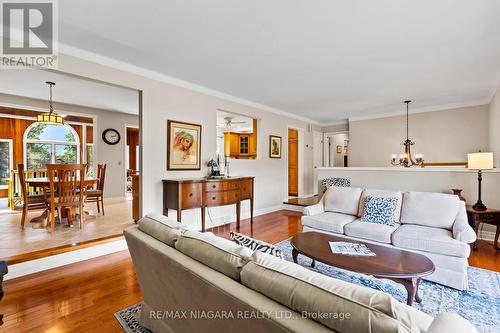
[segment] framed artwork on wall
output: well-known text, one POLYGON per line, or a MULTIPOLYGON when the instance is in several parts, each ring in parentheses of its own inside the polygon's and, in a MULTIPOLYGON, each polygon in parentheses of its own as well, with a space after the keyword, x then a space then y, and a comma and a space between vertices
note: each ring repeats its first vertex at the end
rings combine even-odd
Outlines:
POLYGON ((201 170, 201 134, 202 126, 197 124, 193 124, 179 121, 167 120, 167 170, 177 171, 182 170, 201 170))
POLYGON ((282 138, 279 136, 270 135, 269 146, 269 157, 272 158, 281 158, 282 142, 282 138))
POLYGON ((342 150, 342 146, 341 145, 337 145, 336 148, 336 152, 339 154, 341 154, 343 149, 342 150))

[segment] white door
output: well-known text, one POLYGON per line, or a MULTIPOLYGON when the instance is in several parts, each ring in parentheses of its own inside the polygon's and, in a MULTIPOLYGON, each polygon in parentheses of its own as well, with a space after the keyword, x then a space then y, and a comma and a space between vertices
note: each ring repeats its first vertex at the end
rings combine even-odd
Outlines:
POLYGON ((323 133, 314 131, 313 134, 313 189, 313 193, 316 194, 318 193, 318 175, 317 168, 323 166, 323 133))

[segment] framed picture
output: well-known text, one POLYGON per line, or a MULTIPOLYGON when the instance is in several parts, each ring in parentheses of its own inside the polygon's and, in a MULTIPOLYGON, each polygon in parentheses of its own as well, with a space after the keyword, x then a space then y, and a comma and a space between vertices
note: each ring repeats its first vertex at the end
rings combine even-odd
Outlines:
POLYGON ((167 170, 201 170, 201 132, 202 126, 200 125, 170 120, 169 120, 167 122, 167 170))
POLYGON ((269 157, 272 158, 281 158, 282 142, 282 138, 279 136, 270 135, 269 146, 269 157))
POLYGON ((339 154, 341 154, 343 150, 342 146, 341 145, 337 145, 336 148, 336 152, 339 154))

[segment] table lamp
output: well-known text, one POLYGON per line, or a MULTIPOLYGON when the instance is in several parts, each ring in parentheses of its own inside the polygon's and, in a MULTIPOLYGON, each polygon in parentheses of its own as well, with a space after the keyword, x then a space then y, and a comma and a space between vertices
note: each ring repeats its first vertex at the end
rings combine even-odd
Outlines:
POLYGON ((473 209, 481 211, 488 209, 483 203, 481 199, 481 190, 482 174, 482 170, 493 169, 493 152, 480 152, 478 153, 468 153, 468 169, 473 170, 478 170, 478 200, 472 207, 473 209))

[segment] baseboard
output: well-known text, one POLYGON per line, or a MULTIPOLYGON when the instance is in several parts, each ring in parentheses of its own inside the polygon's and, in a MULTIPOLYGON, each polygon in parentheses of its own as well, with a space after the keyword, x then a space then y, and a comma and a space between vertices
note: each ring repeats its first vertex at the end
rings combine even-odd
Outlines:
POLYGON ((494 241, 495 237, 495 232, 489 231, 480 231, 478 236, 478 240, 479 239, 490 241, 494 241))
POLYGON ((31 274, 58 267, 105 255, 128 249, 125 239, 121 239, 119 240, 82 249, 33 260, 12 265, 8 267, 9 272, 4 278, 4 280, 8 280, 31 274))

